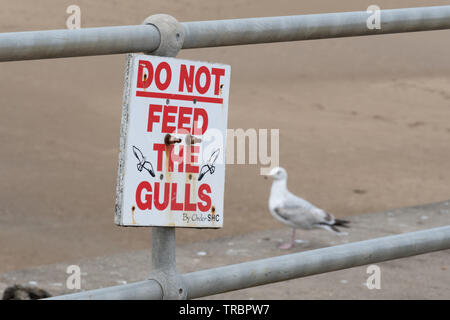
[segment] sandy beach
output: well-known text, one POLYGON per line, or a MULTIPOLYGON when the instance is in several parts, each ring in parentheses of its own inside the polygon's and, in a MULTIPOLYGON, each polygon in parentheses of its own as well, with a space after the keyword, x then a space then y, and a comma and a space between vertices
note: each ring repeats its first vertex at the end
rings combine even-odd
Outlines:
MULTIPOLYGON (((280 129, 280 164, 289 171, 289 189, 339 217, 446 200, 450 199, 450 121, 450 46, 446 40, 450 30, 404 34, 191 50, 180 51, 179 58, 225 63, 231 65, 231 84, 228 128, 280 129)), ((121 228, 114 225, 114 210, 125 55, 106 56, 0 63, 0 272, 76 259, 150 248, 150 228, 121 228)), ((145 17, 157 13, 171 14, 180 21, 189 21, 365 10, 373 1, 350 0, 290 1, 187 0, 177 1, 103 1, 76 1, 82 11, 82 28, 139 24, 145 17)), ((270 184, 259 173, 260 165, 228 165, 226 173, 224 229, 218 230, 183 229, 177 231, 177 242, 185 243, 278 228, 283 226, 270 216, 267 206, 270 184)), ((0 32, 24 31, 65 28, 66 8, 75 1, 6 1, 1 2, 0 32)), ((445 5, 449 1, 377 0, 382 9, 420 6, 445 5)))

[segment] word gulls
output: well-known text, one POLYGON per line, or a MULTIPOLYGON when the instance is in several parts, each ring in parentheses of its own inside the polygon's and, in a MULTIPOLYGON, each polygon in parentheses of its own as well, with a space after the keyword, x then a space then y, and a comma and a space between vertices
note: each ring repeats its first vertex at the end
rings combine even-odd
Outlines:
POLYGON ((335 219, 333 215, 315 206, 309 202, 289 192, 287 188, 287 174, 286 170, 280 167, 276 167, 271 170, 269 175, 273 180, 269 201, 269 209, 272 215, 278 220, 292 228, 292 234, 290 242, 281 245, 279 249, 289 249, 293 247, 295 240, 295 232, 297 228, 308 230, 320 228, 339 234, 345 234, 338 229, 337 226, 346 227, 349 221, 339 219, 335 219))

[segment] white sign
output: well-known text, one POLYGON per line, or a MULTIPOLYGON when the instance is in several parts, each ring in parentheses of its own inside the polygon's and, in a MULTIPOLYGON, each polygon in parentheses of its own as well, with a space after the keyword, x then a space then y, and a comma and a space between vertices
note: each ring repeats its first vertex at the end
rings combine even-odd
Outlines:
POLYGON ((209 228, 220 228, 223 224, 226 131, 227 127, 228 101, 230 82, 230 66, 226 65, 176 59, 164 57, 131 54, 127 56, 127 61, 122 118, 115 223, 122 226, 163 226, 209 228))

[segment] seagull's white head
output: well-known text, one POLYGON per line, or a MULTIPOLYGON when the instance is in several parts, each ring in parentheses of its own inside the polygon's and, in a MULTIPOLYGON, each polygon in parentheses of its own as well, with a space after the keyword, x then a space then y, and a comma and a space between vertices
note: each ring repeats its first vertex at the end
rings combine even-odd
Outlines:
POLYGON ((287 179, 287 173, 285 169, 280 167, 275 167, 270 171, 269 176, 274 180, 283 180, 287 179))

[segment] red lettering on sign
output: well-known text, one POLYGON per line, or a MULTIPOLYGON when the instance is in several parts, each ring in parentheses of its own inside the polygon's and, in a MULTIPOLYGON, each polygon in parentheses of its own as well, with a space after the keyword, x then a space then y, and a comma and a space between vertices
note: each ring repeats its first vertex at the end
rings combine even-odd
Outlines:
POLYGON ((211 76, 208 68, 204 66, 203 66, 198 69, 198 70, 195 77, 195 84, 197 91, 201 94, 205 94, 209 89, 211 81, 211 76), (205 76, 205 82, 203 86, 201 84, 201 79, 203 73, 205 76))
POLYGON ((197 207, 202 213, 211 209, 211 188, 209 184, 202 184, 198 189, 198 198, 202 201, 191 203, 191 184, 188 183, 184 184, 184 202, 177 202, 178 187, 178 183, 164 183, 163 189, 163 201, 160 200, 161 189, 162 185, 158 182, 154 182, 154 188, 152 189, 152 185, 147 181, 142 181, 136 189, 136 203, 138 208, 143 211, 152 209, 152 201, 156 210, 163 211, 167 209, 171 211, 196 211, 197 207), (152 191, 153 189, 153 198, 152 195, 152 191))
MULTIPOLYGON (((143 147, 143 158, 147 162, 138 164, 138 169, 146 164, 153 179, 144 172, 135 172, 136 176, 131 181, 135 189, 135 203, 130 204, 131 208, 144 211, 153 210, 161 213, 174 211, 176 224, 181 221, 180 212, 207 212, 212 209, 213 218, 215 213, 214 205, 221 205, 221 195, 216 195, 220 200, 213 199, 211 184, 198 182, 197 176, 203 163, 199 163, 201 152, 203 152, 202 136, 208 131, 209 120, 215 123, 216 119, 208 119, 208 110, 215 116, 219 117, 226 112, 222 90, 227 66, 214 67, 210 64, 195 63, 191 66, 189 62, 182 63, 174 60, 159 59, 155 61, 138 60, 137 72, 136 87, 132 91, 136 96, 139 103, 135 108, 144 108, 130 114, 134 117, 148 117, 132 121, 142 127, 132 130, 133 135, 144 133, 144 137, 137 138, 136 144, 143 147), (148 181, 138 181, 137 187, 134 182, 137 177, 148 177, 148 181), (222 104, 222 109, 217 109, 210 104, 222 104), (150 171, 150 165, 156 174, 150 171), (167 139, 169 133, 172 139, 167 139), (181 175, 175 173, 186 173, 181 175)), ((153 216, 149 211, 148 218, 152 222, 153 216)), ((221 179, 220 175, 210 180, 221 179)), ((201 220, 204 225, 208 221, 201 220)), ((229 92, 226 87, 224 93, 229 92)), ((222 118, 216 121, 221 123, 222 118)))
POLYGON ((187 211, 196 211, 196 209, 197 205, 194 203, 190 203, 191 187, 191 185, 190 184, 186 184, 185 187, 185 195, 184 210, 187 211))
POLYGON ((150 104, 149 107, 149 112, 147 130, 148 132, 152 132, 153 128, 153 123, 157 122, 157 124, 160 120, 160 117, 157 115, 155 115, 155 112, 159 112, 159 114, 162 110, 162 105, 156 105, 150 104))
POLYGON ((155 143, 153 146, 153 150, 156 151, 157 151, 157 171, 162 171, 163 169, 163 155, 166 147, 165 144, 161 144, 155 143))
POLYGON ((168 170, 169 172, 173 172, 174 163, 175 161, 178 165, 178 172, 183 172, 183 156, 184 146, 179 144, 178 149, 178 154, 175 153, 175 149, 173 145, 169 146, 169 166, 168 170))
POLYGON ((186 134, 191 133, 194 135, 203 135, 206 131, 208 127, 208 114, 204 108, 199 108, 169 106, 155 105, 151 104, 149 107, 149 111, 147 125, 147 132, 153 132, 153 124, 161 122, 161 112, 162 114, 162 124, 161 133, 173 133, 176 131, 181 134, 186 134))
POLYGON ((194 118, 193 116, 194 123, 193 130, 193 134, 199 135, 203 135, 206 131, 208 126, 208 116, 207 111, 201 108, 197 108, 195 109, 194 110, 194 118), (199 117, 203 118, 202 119, 202 125, 201 127, 199 126, 200 120, 199 122, 199 117))
POLYGON ((141 210, 147 210, 145 209, 151 210, 152 206, 152 196, 151 194, 152 188, 150 183, 146 181, 142 181, 138 186, 136 190, 136 197, 135 195, 137 207, 141 210), (145 189, 149 192, 145 194, 145 201, 142 201, 142 191, 145 189))
POLYGON ((179 88, 179 92, 183 92, 184 90, 184 84, 186 84, 187 88, 187 92, 193 93, 193 90, 194 73, 195 67, 190 65, 189 70, 189 74, 188 72, 185 64, 182 64, 180 68, 180 75, 179 88))
POLYGON ((220 77, 225 75, 225 71, 224 69, 216 68, 212 68, 212 73, 214 76, 215 87, 214 88, 214 94, 217 95, 221 92, 219 90, 220 86, 220 77))
POLYGON ((189 173, 198 173, 199 171, 199 167, 191 164, 194 164, 198 162, 198 156, 195 154, 198 154, 200 150, 200 146, 190 146, 190 149, 188 146, 186 149, 186 172, 189 173))
POLYGON ((155 73, 155 83, 158 89, 163 91, 164 90, 168 88, 171 82, 172 74, 172 72, 170 66, 167 62, 161 62, 157 67, 155 73), (165 82, 161 82, 161 71, 165 69, 166 77, 165 82))
POLYGON ((192 95, 176 94, 160 92, 137 91, 136 94, 137 97, 144 97, 162 99, 172 99, 177 100, 188 101, 193 102, 191 101, 195 100, 198 102, 212 103, 217 104, 223 104, 223 98, 218 98, 192 95))
POLYGON ((179 203, 176 201, 177 193, 177 185, 176 183, 172 183, 171 186, 172 189, 171 194, 171 210, 176 211, 182 211, 183 209, 183 203, 179 203))
POLYGON ((153 79, 153 68, 152 64, 148 61, 144 60, 139 60, 137 84, 137 88, 144 88, 144 89, 149 87, 153 79), (144 67, 148 71, 146 72, 144 71, 144 67))
POLYGON ((191 121, 189 116, 188 118, 186 115, 192 115, 193 109, 194 108, 186 107, 180 107, 179 111, 178 120, 177 132, 179 133, 184 130, 184 133, 189 133, 191 129, 190 127, 186 127, 183 125, 187 124, 190 124, 191 121))
POLYGON ((159 202, 160 196, 160 184, 159 182, 155 182, 154 200, 155 208, 158 210, 165 210, 167 207, 169 203, 169 198, 170 184, 165 182, 164 187, 164 192, 163 199, 164 199, 162 203, 159 202))
POLYGON ((165 106, 164 109, 162 127, 162 133, 172 133, 176 130, 176 126, 170 126, 169 123, 175 123, 177 117, 173 115, 177 113, 178 108, 175 106, 165 106))
POLYGON ((198 196, 200 199, 201 200, 205 202, 204 204, 202 203, 198 203, 198 207, 200 211, 204 212, 209 210, 211 207, 211 199, 209 195, 211 192, 211 187, 207 184, 205 183, 200 186, 198 190, 198 196))

